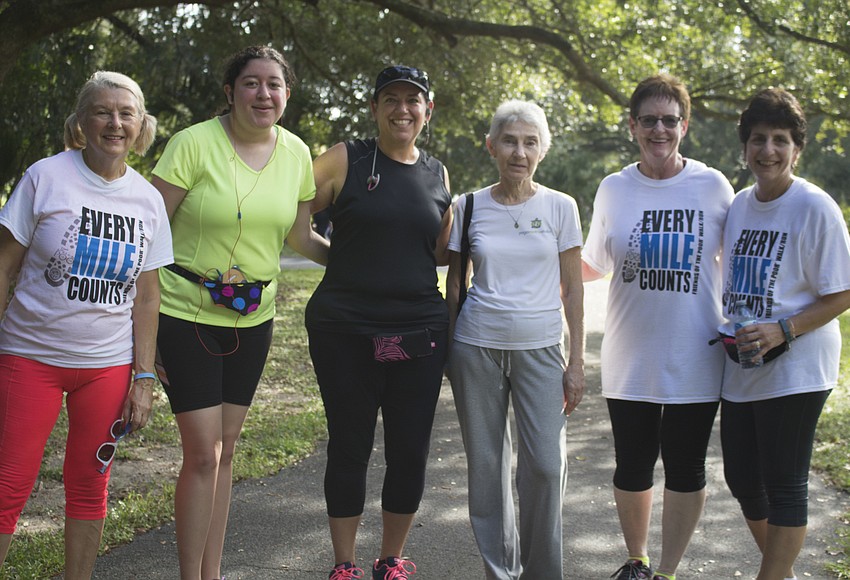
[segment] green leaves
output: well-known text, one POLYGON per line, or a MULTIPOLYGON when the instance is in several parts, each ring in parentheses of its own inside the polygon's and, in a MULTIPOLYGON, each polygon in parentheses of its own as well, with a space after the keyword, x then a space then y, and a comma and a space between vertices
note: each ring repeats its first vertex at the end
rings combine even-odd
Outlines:
MULTIPOLYGON (((752 94, 765 86, 780 85, 793 91, 820 130, 812 136, 823 145, 809 148, 799 169, 840 198, 848 178, 832 168, 845 165, 850 112, 847 101, 850 84, 850 5, 843 0, 524 0, 512 3, 489 0, 283 0, 239 3, 210 0, 203 5, 175 5, 172 0, 127 0, 121 5, 146 7, 104 16, 97 0, 76 3, 77 10, 91 13, 91 22, 43 38, 23 53, 3 82, 0 103, 6 113, 0 121, 0 177, 8 190, 31 162, 61 149, 62 122, 70 111, 77 88, 95 68, 112 68, 134 76, 145 90, 150 110, 160 119, 160 138, 146 158, 132 160, 135 167, 147 174, 170 134, 190 124, 208 118, 223 102, 220 70, 227 55, 246 44, 269 43, 284 51, 301 81, 293 90, 283 122, 317 152, 340 140, 375 135, 369 105, 375 73, 389 63, 405 63, 426 69, 433 80, 436 104, 428 149, 447 164, 455 191, 469 190, 492 181, 497 176, 483 145, 491 114, 504 98, 532 99, 545 107, 555 139, 553 151, 540 167, 540 176, 557 180, 547 184, 590 200, 601 177, 635 158, 625 123, 625 105, 636 83, 662 70, 680 76, 690 86, 695 116, 685 147, 690 155, 714 164, 729 177, 738 176, 738 144, 733 132, 737 116, 752 94)), ((0 10, 0 21, 16 12, 0 10)))

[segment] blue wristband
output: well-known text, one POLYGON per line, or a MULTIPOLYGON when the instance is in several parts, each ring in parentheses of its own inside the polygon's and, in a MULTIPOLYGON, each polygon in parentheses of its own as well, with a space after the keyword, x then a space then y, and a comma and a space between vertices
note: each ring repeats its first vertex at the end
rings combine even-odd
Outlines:
POLYGON ((151 372, 143 372, 141 373, 136 373, 134 376, 133 380, 134 382, 142 379, 147 379, 145 378, 156 380, 156 377, 157 378, 155 374, 151 372))

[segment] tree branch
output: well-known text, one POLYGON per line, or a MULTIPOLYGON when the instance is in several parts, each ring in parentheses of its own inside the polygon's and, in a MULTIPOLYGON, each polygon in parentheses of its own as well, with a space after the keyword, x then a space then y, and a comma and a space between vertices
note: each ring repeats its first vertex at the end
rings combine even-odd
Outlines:
POLYGON ((150 50, 152 46, 137 30, 133 28, 126 22, 114 15, 110 15, 106 17, 113 27, 123 33, 129 38, 146 50, 150 50))
MULTIPOLYGON (((5 3, 0 10, 0 53, 3 57, 0 61, 0 82, 1 84, 25 49, 48 35, 72 28, 83 23, 110 15, 117 11, 131 9, 173 6, 184 3, 180 0, 96 0, 90 1, 68 0, 16 0, 5 3)), ((211 6, 219 6, 232 3, 231 0, 205 0, 201 3, 211 6)))
POLYGON ((572 66, 575 78, 581 83, 592 87, 609 97, 616 105, 627 106, 628 98, 619 91, 605 79, 596 73, 569 41, 554 32, 534 26, 498 24, 451 17, 419 6, 403 0, 358 0, 369 2, 402 16, 422 27, 431 29, 445 36, 450 44, 457 43, 452 35, 473 36, 496 38, 506 38, 529 41, 549 46, 560 52, 572 66))
POLYGON ((847 54, 850 54, 850 46, 806 35, 782 24, 765 22, 755 11, 748 0, 737 0, 738 5, 751 21, 759 28, 769 35, 775 36, 779 33, 783 33, 797 40, 807 43, 821 46, 847 54))

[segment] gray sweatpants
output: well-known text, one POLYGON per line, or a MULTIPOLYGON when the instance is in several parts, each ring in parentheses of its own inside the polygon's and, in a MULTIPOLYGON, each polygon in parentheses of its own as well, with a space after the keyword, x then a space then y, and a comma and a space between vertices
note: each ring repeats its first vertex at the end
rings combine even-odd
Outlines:
POLYGON ((470 520, 484 563, 486 578, 490 580, 558 580, 563 579, 562 508, 567 476, 566 449, 566 422, 562 411, 564 398, 562 383, 565 366, 562 348, 558 345, 532 350, 500 350, 477 347, 455 341, 451 347, 447 372, 451 383, 461 428, 468 466, 470 520), (517 432, 517 470, 516 481, 519 509, 519 532, 517 528, 511 484, 512 440, 508 414, 509 402, 513 406, 517 432))

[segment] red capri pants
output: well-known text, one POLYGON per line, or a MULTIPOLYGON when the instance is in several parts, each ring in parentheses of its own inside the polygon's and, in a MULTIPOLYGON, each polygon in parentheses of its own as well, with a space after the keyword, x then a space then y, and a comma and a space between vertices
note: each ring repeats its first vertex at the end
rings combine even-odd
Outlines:
POLYGON ((60 368, 12 355, 0 355, 0 534, 14 534, 16 525, 38 475, 46 443, 60 413, 63 397, 66 392, 69 427, 63 472, 65 485, 66 517, 83 520, 105 519, 109 470, 103 475, 98 471, 102 466, 95 453, 101 444, 112 440, 110 429, 115 420, 120 419, 130 383, 131 365, 102 368, 60 368))

